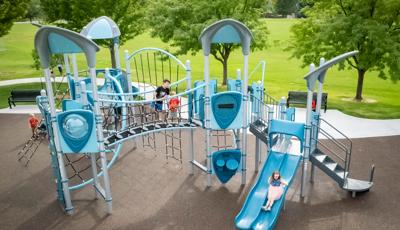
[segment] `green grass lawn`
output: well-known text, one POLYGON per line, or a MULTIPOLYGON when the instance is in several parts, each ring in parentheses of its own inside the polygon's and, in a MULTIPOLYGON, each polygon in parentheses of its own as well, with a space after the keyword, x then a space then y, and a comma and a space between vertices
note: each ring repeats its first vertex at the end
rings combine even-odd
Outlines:
MULTIPOLYGON (((357 79, 355 70, 338 71, 337 69, 333 69, 328 72, 324 89, 328 94, 328 107, 338 109, 348 114, 360 117, 371 118, 400 118, 400 102, 398 98, 400 94, 400 84, 394 84, 389 80, 378 79, 378 74, 374 72, 367 73, 364 85, 363 96, 372 103, 362 103, 354 102, 348 99, 354 97, 356 88, 357 79)), ((301 67, 300 60, 290 58, 291 53, 284 51, 288 44, 290 34, 288 29, 298 20, 292 19, 265 19, 270 32, 268 49, 250 54, 250 72, 260 60, 265 60, 267 64, 265 85, 269 93, 276 98, 287 96, 288 90, 305 90, 306 86, 302 76, 309 70, 301 67)), ((41 71, 37 71, 31 68, 32 61, 31 56, 34 34, 37 28, 28 24, 16 24, 8 35, 0 38, 0 80, 41 76, 41 71)), ((122 67, 126 66, 122 58, 123 50, 127 49, 131 52, 144 47, 157 47, 165 49, 172 49, 158 39, 151 38, 147 33, 127 42, 120 50, 122 67)), ((194 56, 185 55, 179 57, 183 62, 188 58, 191 62, 193 79, 203 79, 203 58, 200 53, 194 56)), ((239 51, 235 51, 231 56, 229 62, 229 76, 235 76, 236 68, 242 68, 242 57, 239 51)), ((110 66, 109 50, 103 48, 98 54, 97 67, 102 68, 110 66)), ((221 76, 222 68, 217 61, 211 60, 211 76, 221 76)), ((10 87, 0 87, 0 95, 7 95, 10 87)), ((85 67, 84 62, 81 58, 78 63, 81 70, 85 67)), ((0 106, 3 106, 3 98, 1 98, 0 106)), ((253 80, 258 80, 256 75, 253 80)))

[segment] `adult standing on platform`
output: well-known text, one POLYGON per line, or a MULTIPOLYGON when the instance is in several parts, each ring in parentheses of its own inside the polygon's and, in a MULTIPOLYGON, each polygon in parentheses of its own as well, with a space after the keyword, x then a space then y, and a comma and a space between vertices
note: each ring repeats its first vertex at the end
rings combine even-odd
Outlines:
MULTIPOLYGON (((170 91, 169 86, 170 88, 170 80, 166 79, 164 79, 163 82, 163 84, 156 89, 155 99, 157 100, 154 104, 154 108, 156 112, 162 112, 163 110, 163 105, 164 101, 167 97, 169 95, 170 91)), ((160 117, 159 118, 160 120, 160 117)))

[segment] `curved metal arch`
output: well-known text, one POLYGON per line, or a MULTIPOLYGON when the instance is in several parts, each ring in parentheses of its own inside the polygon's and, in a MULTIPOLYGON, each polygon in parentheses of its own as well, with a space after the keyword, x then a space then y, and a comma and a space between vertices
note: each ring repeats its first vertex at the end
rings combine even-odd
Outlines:
POLYGON ((182 66, 185 71, 188 71, 187 67, 175 56, 172 54, 162 49, 153 47, 146 47, 135 51, 130 55, 128 56, 127 60, 129 60, 133 57, 137 55, 138 53, 146 51, 157 51, 162 53, 168 56, 174 60, 181 66, 182 66))
POLYGON ((325 75, 328 69, 334 65, 350 57, 357 55, 360 51, 352 51, 337 56, 331 59, 320 66, 313 71, 309 72, 304 78, 307 82, 307 86, 308 90, 314 91, 315 85, 315 84, 317 80, 322 83, 324 82, 325 75))

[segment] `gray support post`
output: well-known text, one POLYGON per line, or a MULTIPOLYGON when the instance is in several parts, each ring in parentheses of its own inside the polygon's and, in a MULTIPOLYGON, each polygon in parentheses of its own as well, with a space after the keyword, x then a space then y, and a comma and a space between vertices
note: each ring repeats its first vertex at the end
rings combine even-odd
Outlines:
POLYGON ((243 114, 242 135, 242 152, 241 158, 242 165, 241 163, 242 178, 241 183, 242 185, 246 184, 246 167, 247 147, 247 137, 248 113, 248 97, 247 93, 248 83, 248 55, 244 55, 243 58, 244 62, 243 71, 243 76, 244 74, 242 87, 243 101, 242 105, 243 107, 243 114))
POLYGON ((91 80, 93 87, 92 87, 94 106, 94 111, 96 123, 97 136, 99 147, 100 157, 103 173, 103 180, 105 192, 105 199, 107 206, 107 213, 111 214, 112 212, 112 201, 110 184, 108 170, 107 166, 107 162, 104 144, 103 130, 102 125, 102 117, 99 105, 99 101, 96 81, 96 75, 95 68, 92 67, 88 70, 90 70, 90 74, 91 80))
POLYGON ((130 65, 129 54, 128 50, 125 50, 124 52, 125 56, 126 78, 128 86, 128 93, 132 93, 132 87, 131 70, 130 65))
POLYGON ((68 178, 66 173, 64 159, 63 159, 60 141, 57 130, 58 130, 56 115, 56 109, 54 99, 53 91, 51 81, 51 76, 50 69, 46 68, 44 71, 46 83, 46 86, 50 108, 51 119, 51 123, 53 131, 55 148, 57 153, 58 165, 60 172, 61 178, 61 182, 57 183, 62 183, 62 187, 64 195, 65 206, 65 210, 68 214, 73 215, 73 209, 68 182, 68 178))
MULTIPOLYGON (((237 69, 237 80, 241 80, 241 70, 239 69, 237 69)), ((240 91, 240 87, 244 85, 241 84, 241 86, 240 84, 238 88, 238 84, 235 84, 236 88, 236 91, 240 91)))
MULTIPOLYGON (((236 129, 235 144, 237 149, 238 149, 242 148, 240 146, 240 129, 236 129)), ((238 79, 236 80, 241 80, 241 70, 239 69, 237 69, 236 74, 237 74, 236 78, 238 79)))
POLYGON ((210 123, 210 115, 211 111, 210 104, 210 89, 209 82, 210 84, 209 75, 209 56, 207 55, 205 56, 204 57, 204 68, 205 90, 204 107, 205 111, 204 120, 206 132, 206 141, 205 143, 206 147, 206 151, 207 173, 207 186, 211 186, 211 176, 212 172, 211 163, 211 148, 210 137, 211 133, 210 128, 211 130, 210 123))
MULTIPOLYGON (((309 88, 308 87, 307 96, 307 102, 306 123, 305 144, 304 148, 303 159, 302 177, 301 186, 301 197, 305 198, 306 190, 307 169, 307 168, 309 156, 310 154, 311 140, 311 124, 312 108, 313 90, 309 88)), ((312 64, 310 66, 310 72, 314 71, 316 65, 312 64)))
MULTIPOLYGON (((81 102, 81 96, 79 80, 79 76, 77 64, 76 58, 76 54, 72 54, 72 62, 73 72, 74 82, 75 92, 76 100, 79 102, 81 102)), ((92 86, 93 88, 97 87, 93 81, 92 82, 92 86)))
POLYGON ((64 57, 64 61, 66 73, 66 75, 70 75, 70 66, 69 61, 68 54, 64 54, 63 57, 64 57))
POLYGON ((255 145, 256 143, 255 158, 255 172, 258 172, 259 170, 260 154, 261 150, 260 147, 260 143, 259 138, 256 137, 256 141, 255 145))
POLYGON ((236 129, 235 144, 236 149, 240 149, 241 145, 240 144, 241 140, 240 139, 240 129, 236 129))
POLYGON ((286 116, 286 98, 284 97, 283 96, 279 102, 280 114, 280 116, 279 114, 281 120, 285 120, 286 116))
POLYGON ((119 52, 119 45, 118 41, 115 41, 117 38, 114 39, 114 54, 116 63, 116 67, 117 69, 121 69, 121 66, 119 52))
MULTIPOLYGON (((324 82, 322 81, 318 81, 319 84, 318 85, 317 101, 316 106, 316 112, 319 116, 320 114, 320 113, 322 101, 323 86, 324 82)), ((325 59, 323 58, 321 58, 320 61, 320 66, 321 66, 325 63, 325 59)))
POLYGON ((95 193, 95 197, 96 199, 100 198, 100 195, 97 188, 98 186, 97 168, 96 159, 96 153, 90 153, 91 163, 92 172, 93 178, 93 188, 95 193))
MULTIPOLYGON (((274 112, 273 105, 269 106, 270 105, 266 105, 265 108, 269 110, 267 112, 268 114, 268 118, 267 116, 268 122, 268 128, 269 126, 270 125, 274 115, 274 112)), ((267 159, 267 155, 269 154, 270 149, 272 149, 272 145, 271 147, 269 143, 267 145, 266 157, 267 159)))
MULTIPOLYGON (((321 112, 322 99, 323 87, 323 81, 320 81, 319 79, 318 84, 317 102, 316 105, 316 113, 320 118, 321 112)), ((320 125, 319 119, 318 120, 318 126, 316 127, 310 127, 315 130, 314 131, 312 134, 316 136, 313 137, 313 143, 311 143, 313 148, 311 151, 313 151, 317 144, 318 136, 318 128, 320 125)), ((315 167, 314 164, 311 164, 311 171, 310 178, 310 182, 314 182, 315 171, 315 167)), ((325 59, 323 58, 320 59, 320 64, 318 65, 322 66, 325 62, 325 59)))
POLYGON ((80 82, 82 96, 81 100, 84 107, 88 107, 88 101, 87 94, 86 83, 83 81, 80 82))
MULTIPOLYGON (((194 167, 193 163, 194 159, 194 130, 192 129, 190 129, 189 146, 189 174, 194 174, 194 167)), ((189 90, 191 89, 192 82, 191 81, 191 69, 190 62, 188 59, 186 62, 186 72, 187 84, 186 89, 189 90)), ((192 109, 193 108, 188 108, 188 120, 192 122, 192 118, 190 112, 192 109)), ((192 98, 193 100, 193 97, 188 97, 188 99, 192 98)), ((190 104, 190 102, 188 102, 188 107, 190 104)))

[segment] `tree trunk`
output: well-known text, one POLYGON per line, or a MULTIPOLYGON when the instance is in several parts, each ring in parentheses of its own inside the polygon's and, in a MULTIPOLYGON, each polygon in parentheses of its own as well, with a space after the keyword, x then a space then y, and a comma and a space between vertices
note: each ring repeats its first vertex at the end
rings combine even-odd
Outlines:
POLYGON ((365 70, 359 69, 358 70, 358 78, 357 89, 356 93, 355 100, 360 101, 363 99, 362 96, 363 84, 364 80, 365 70))
POLYGON ((116 61, 114 47, 113 43, 112 42, 110 46, 110 50, 111 60, 112 68, 116 68, 116 61))
POLYGON ((228 59, 226 58, 225 60, 225 57, 223 63, 222 61, 223 67, 223 81, 222 85, 224 85, 224 87, 227 83, 228 73, 228 59))

